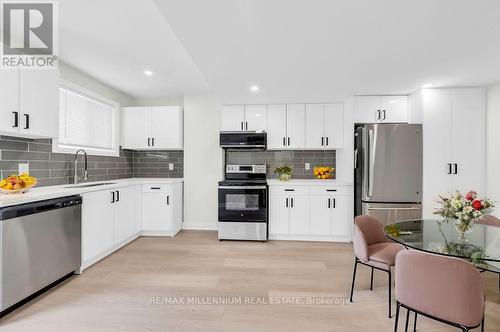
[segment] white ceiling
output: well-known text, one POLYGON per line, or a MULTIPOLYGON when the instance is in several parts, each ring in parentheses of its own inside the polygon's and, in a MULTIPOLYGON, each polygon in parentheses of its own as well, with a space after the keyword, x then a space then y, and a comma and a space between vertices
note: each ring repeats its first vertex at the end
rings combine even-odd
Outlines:
POLYGON ((179 39, 210 85, 221 97, 223 102, 341 101, 352 94, 373 94, 408 93, 431 81, 437 86, 456 86, 485 84, 500 80, 500 1, 492 0, 262 0, 154 0, 179 39), (258 94, 250 93, 248 87, 256 83, 261 89, 258 94))
POLYGON ((60 0, 60 56, 63 61, 136 98, 149 99, 171 98, 198 92, 215 91, 225 103, 248 103, 340 101, 353 94, 376 94, 409 93, 428 81, 438 86, 459 86, 488 84, 500 80, 500 0, 207 0, 60 0), (249 85, 260 85, 259 93, 250 93, 249 85), (154 71, 153 77, 143 76, 144 68, 154 71))
POLYGON ((66 63, 135 98, 152 99, 162 99, 177 98, 187 92, 201 92, 209 90, 204 78, 192 61, 152 0, 59 0, 59 18, 60 30, 59 48, 60 58, 66 63), (148 78, 143 73, 145 69, 153 70, 154 75, 148 78))

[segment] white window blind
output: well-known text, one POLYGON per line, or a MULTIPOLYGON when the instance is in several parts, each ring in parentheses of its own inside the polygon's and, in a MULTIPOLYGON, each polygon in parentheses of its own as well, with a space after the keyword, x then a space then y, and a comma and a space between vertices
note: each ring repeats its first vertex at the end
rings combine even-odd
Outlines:
POLYGON ((98 100, 73 91, 65 88, 60 88, 60 127, 59 144, 75 147, 108 150, 113 150, 114 146, 113 142, 114 118, 115 107, 98 100))

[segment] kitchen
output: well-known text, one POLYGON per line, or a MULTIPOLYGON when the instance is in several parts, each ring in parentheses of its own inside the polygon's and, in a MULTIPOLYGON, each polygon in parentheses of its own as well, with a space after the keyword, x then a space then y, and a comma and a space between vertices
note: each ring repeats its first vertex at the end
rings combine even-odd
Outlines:
MULTIPOLYGON (((457 36, 471 36, 459 19, 468 13, 476 20, 476 49, 487 50, 498 27, 495 13, 479 4, 460 4, 457 18, 449 15, 446 4, 432 5, 458 31, 450 32, 419 5, 385 1, 382 7, 372 4, 321 3, 317 9, 304 3, 219 3, 164 1, 127 1, 127 7, 115 0, 57 2, 58 64, 54 69, 0 69, 0 171, 3 189, 25 192, 0 194, 0 214, 2 221, 2 329, 23 330, 141 330, 346 330, 393 329, 394 319, 387 319, 387 280, 383 274, 357 271, 354 304, 349 304, 356 229, 352 219, 362 214, 377 217, 387 226, 400 221, 435 219, 436 200, 446 192, 475 190, 480 195, 499 200, 496 151, 499 96, 497 63, 473 52, 461 55, 457 36), (446 64, 428 59, 423 52, 429 49, 457 60, 446 64), (375 28, 368 23, 389 13, 413 23, 379 20, 383 25, 375 28), (213 304, 212 297, 237 297, 245 304, 213 304), (416 33, 421 16, 438 36, 424 29, 416 33), (352 29, 349 38, 339 33, 346 25, 352 29), (404 128, 411 128, 416 136, 406 139, 404 128), (328 305, 307 305, 307 297, 328 305), (285 5, 290 16, 276 16, 285 5), (381 60, 367 55, 374 50, 381 54, 381 60), (478 65, 465 67, 474 55, 478 65), (450 38, 446 48, 437 41, 450 38), (424 51, 414 48, 425 40, 424 51), (378 193, 393 193, 380 199, 378 193)), ((485 329, 493 331, 499 328, 497 274, 482 273, 487 300, 485 329)), ((489 256, 495 257, 497 233, 492 230, 481 239, 489 256)), ((419 329, 432 330, 442 327, 438 322, 419 316, 419 329)), ((397 309, 397 295, 388 304, 397 309)), ((476 229, 467 237, 476 242, 476 229)))

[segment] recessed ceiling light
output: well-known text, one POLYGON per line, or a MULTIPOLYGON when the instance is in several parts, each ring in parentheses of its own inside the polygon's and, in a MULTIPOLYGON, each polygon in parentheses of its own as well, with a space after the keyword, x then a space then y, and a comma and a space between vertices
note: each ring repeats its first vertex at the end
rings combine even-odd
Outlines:
POLYGON ((152 76, 153 74, 153 72, 149 70, 144 70, 144 74, 147 76, 152 76))
POLYGON ((431 88, 433 85, 433 83, 426 83, 422 85, 422 88, 431 88))
POLYGON ((252 92, 256 92, 259 91, 259 87, 256 85, 254 85, 250 87, 250 89, 252 92))

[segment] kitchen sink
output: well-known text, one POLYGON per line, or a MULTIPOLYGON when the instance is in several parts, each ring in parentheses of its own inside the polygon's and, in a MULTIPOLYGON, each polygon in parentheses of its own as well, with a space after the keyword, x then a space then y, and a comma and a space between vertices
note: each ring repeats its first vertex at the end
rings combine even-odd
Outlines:
POLYGON ((97 186, 112 185, 116 183, 108 182, 110 183, 107 182, 103 183, 94 183, 84 184, 86 183, 81 184, 77 184, 69 186, 64 187, 66 188, 80 188, 95 187, 97 186))

